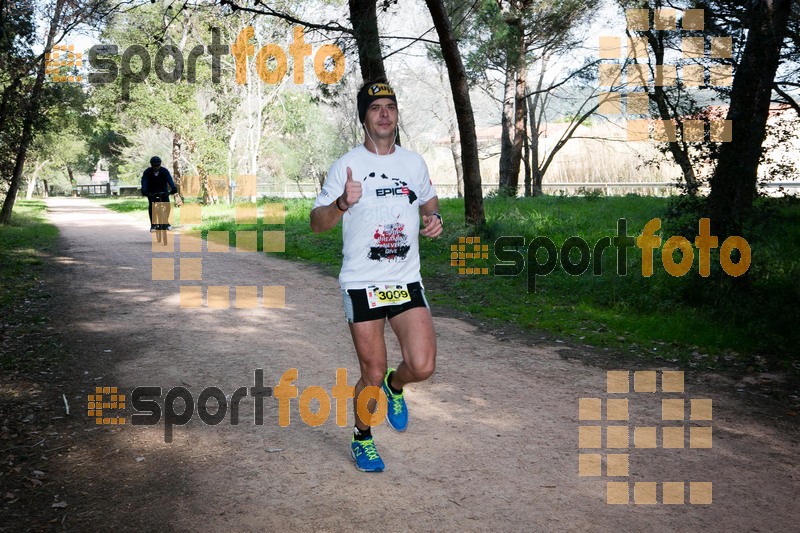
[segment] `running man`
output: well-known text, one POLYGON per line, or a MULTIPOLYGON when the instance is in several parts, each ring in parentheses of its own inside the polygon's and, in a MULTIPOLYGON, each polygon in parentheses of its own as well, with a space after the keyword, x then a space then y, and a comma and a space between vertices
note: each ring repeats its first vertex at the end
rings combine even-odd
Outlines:
MULTIPOLYGON (((420 274, 419 235, 434 239, 442 233, 442 224, 438 199, 422 157, 395 144, 398 132, 398 111, 396 94, 385 81, 364 84, 357 95, 357 108, 365 136, 364 143, 352 149, 333 164, 311 212, 311 228, 315 233, 330 230, 343 220, 343 263, 339 278, 346 317, 360 365, 361 375, 355 387, 354 409, 355 425, 351 448, 357 469, 367 472, 383 472, 384 464, 376 449, 368 421, 361 420, 356 409, 358 396, 366 386, 382 387, 388 399, 387 421, 396 431, 404 431, 409 423, 403 390, 406 384, 427 380, 435 370, 436 340, 431 314, 425 297, 420 274), (387 368, 387 351, 384 334, 387 319, 400 344, 402 361, 396 368, 387 368)), ((371 413, 375 412, 376 404, 374 400, 368 405, 371 413)))

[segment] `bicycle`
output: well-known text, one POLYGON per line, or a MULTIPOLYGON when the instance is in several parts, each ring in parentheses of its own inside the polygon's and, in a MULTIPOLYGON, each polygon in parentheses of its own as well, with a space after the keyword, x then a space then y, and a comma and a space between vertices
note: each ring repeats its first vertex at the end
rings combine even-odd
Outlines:
POLYGON ((155 231, 158 244, 162 242, 164 246, 168 245, 168 241, 167 232, 170 228, 169 219, 170 210, 169 193, 151 193, 147 195, 153 207, 153 220, 155 223, 151 225, 151 232, 155 231))

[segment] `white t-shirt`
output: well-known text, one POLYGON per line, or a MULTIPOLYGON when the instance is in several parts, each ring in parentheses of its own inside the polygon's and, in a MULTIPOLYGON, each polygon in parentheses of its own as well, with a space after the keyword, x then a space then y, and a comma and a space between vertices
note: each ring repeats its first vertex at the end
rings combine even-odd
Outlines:
POLYGON ((420 155, 398 146, 392 154, 376 155, 360 144, 338 159, 329 170, 324 185, 314 204, 314 208, 331 204, 343 193, 347 175, 346 168, 351 167, 353 179, 362 184, 362 198, 343 215, 343 262, 339 280, 342 289, 362 288, 374 284, 404 284, 421 281, 418 244, 420 227, 419 207, 437 195, 430 179, 426 163, 420 155))

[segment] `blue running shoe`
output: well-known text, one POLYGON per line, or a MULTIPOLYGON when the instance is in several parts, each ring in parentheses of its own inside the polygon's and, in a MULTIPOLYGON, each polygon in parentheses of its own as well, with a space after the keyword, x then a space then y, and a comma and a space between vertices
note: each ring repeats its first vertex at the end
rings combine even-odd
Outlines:
POLYGON ((355 462, 356 468, 363 472, 382 472, 385 466, 376 449, 373 437, 366 440, 357 440, 353 437, 351 444, 351 455, 355 462))
POLYGON ((408 410, 404 398, 404 393, 396 394, 391 391, 388 382, 388 378, 391 372, 396 370, 392 368, 387 370, 383 382, 382 387, 388 400, 387 419, 388 424, 394 429, 401 432, 406 430, 408 423, 408 410))

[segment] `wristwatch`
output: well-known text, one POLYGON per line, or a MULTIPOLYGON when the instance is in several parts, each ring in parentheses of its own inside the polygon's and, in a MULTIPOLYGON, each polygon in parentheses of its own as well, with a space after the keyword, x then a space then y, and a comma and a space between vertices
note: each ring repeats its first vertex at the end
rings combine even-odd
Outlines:
POLYGON ((432 216, 436 216, 440 221, 443 227, 443 219, 441 215, 437 212, 433 213, 432 212, 432 216))

